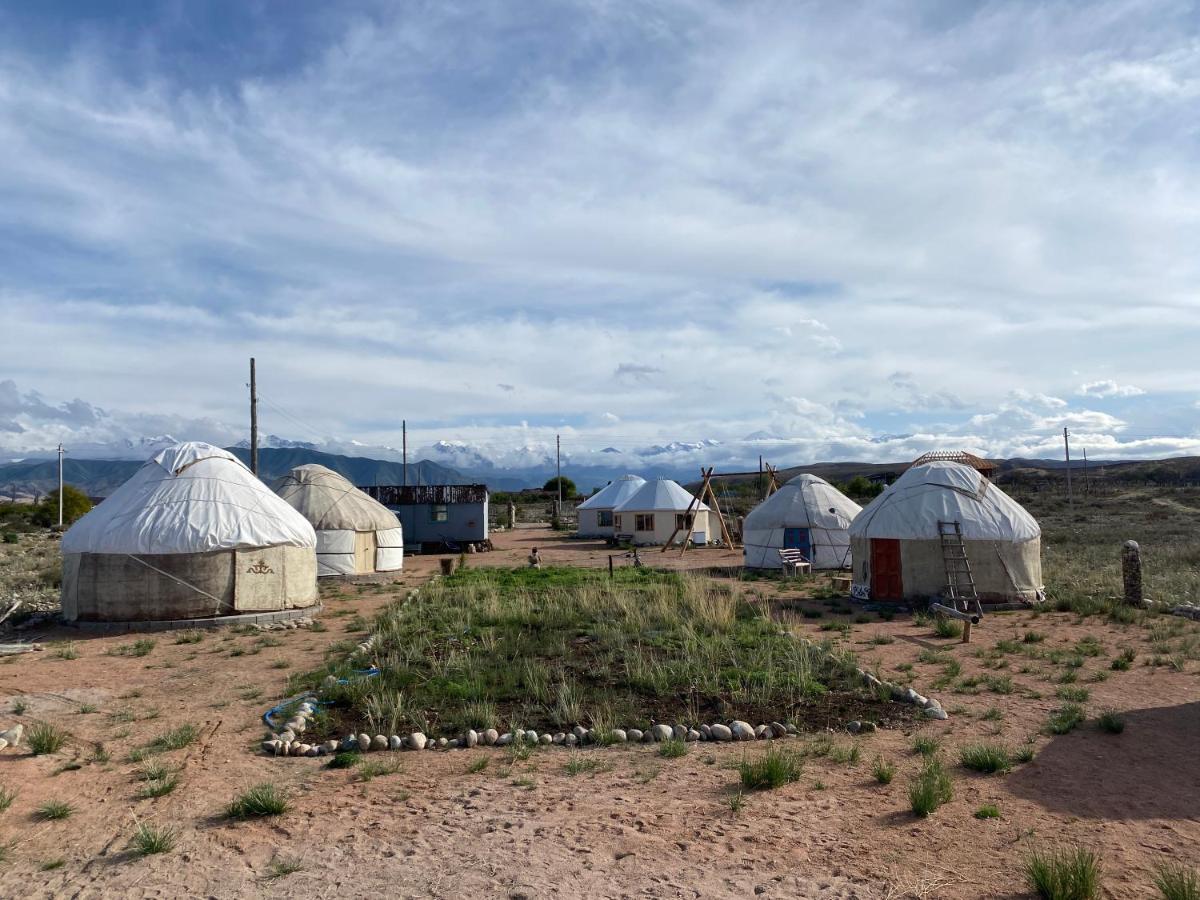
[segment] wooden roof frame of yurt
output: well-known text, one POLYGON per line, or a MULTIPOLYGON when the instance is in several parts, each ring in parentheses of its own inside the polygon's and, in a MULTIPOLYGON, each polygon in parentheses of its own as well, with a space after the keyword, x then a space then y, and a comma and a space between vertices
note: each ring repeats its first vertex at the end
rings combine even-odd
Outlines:
POLYGON ((925 453, 912 462, 908 468, 936 461, 947 461, 959 463, 973 468, 980 472, 985 478, 989 478, 997 471, 997 465, 989 460, 980 457, 967 451, 955 450, 940 450, 925 453))

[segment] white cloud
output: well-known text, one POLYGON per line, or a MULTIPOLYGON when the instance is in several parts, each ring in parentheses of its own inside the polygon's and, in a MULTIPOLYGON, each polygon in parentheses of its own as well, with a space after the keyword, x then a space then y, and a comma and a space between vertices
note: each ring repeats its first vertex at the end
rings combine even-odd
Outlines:
POLYGON ((1145 391, 1135 385, 1121 385, 1112 380, 1099 380, 1081 385, 1078 389, 1078 395, 1102 398, 1117 397, 1130 397, 1144 395, 1145 391))

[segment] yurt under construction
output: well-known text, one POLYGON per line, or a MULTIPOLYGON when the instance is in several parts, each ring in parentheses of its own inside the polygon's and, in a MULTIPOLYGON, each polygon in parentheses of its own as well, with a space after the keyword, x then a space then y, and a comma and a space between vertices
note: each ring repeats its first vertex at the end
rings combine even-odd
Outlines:
POLYGON ((1040 601, 1044 596, 1040 552, 1040 526, 1028 512, 972 467, 946 460, 914 465, 861 511, 850 527, 853 568, 852 593, 856 598, 878 600, 918 600, 945 597, 952 558, 965 550, 978 598, 983 602, 1040 601))
POLYGON ((403 532, 397 515, 357 488, 339 473, 318 464, 297 466, 275 482, 275 493, 305 517, 316 531, 318 576, 357 575, 401 570, 403 560, 403 532))
POLYGON ((706 545, 720 525, 713 520, 715 513, 672 479, 659 479, 645 482, 614 511, 614 531, 617 539, 627 539, 638 545, 661 545, 671 541, 674 532, 674 544, 681 544, 690 538, 695 545, 706 545))
POLYGON ((123 621, 190 619, 308 607, 317 602, 315 532, 306 519, 268 489, 231 453, 203 442, 185 442, 164 449, 65 533, 62 544, 63 560, 62 609, 66 620, 123 621))
POLYGON ((775 569, 782 568, 779 550, 798 549, 815 569, 837 569, 849 567, 851 558, 848 527, 862 508, 823 479, 810 474, 801 474, 792 478, 748 514, 743 524, 744 563, 746 567, 775 569))
POLYGON ((637 475, 627 474, 613 481, 578 506, 578 534, 582 537, 613 537, 615 533, 614 526, 614 510, 621 505, 646 481, 637 475))

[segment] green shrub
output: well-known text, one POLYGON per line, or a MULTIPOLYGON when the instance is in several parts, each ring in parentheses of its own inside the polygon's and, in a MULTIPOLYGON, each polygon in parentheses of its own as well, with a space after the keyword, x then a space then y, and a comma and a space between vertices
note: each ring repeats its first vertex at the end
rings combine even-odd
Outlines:
POLYGON ((934 632, 938 637, 947 638, 952 638, 961 637, 963 629, 961 622, 957 620, 948 618, 942 615, 937 615, 934 619, 934 632))
POLYGON ((1078 687, 1060 686, 1056 692, 1058 697, 1063 700, 1078 703, 1086 702, 1090 696, 1090 692, 1087 688, 1078 687))
POLYGON ((896 767, 888 762, 881 756, 876 756, 872 766, 872 774, 879 784, 890 784, 894 777, 896 771, 896 767))
POLYGON ((965 746, 960 750, 960 761, 963 766, 971 770, 987 774, 1003 773, 1009 771, 1011 764, 1009 753, 1006 747, 994 744, 979 743, 965 746))
POLYGON ((6 811, 10 808, 16 797, 16 791, 0 785, 0 812, 6 811))
POLYGON ((912 747, 913 751, 925 756, 931 756, 935 754, 940 747, 940 739, 929 735, 917 735, 913 741, 912 747))
POLYGON ((912 812, 919 817, 926 817, 945 803, 951 801, 953 794, 953 785, 950 777, 945 771, 938 757, 929 757, 909 788, 909 797, 912 812))
POLYGON ((1035 746, 1031 743, 1026 743, 1020 747, 1014 752, 1012 757, 1014 762, 1025 764, 1032 761, 1035 755, 1035 746))
POLYGON ((325 766, 330 769, 347 769, 356 766, 361 758, 361 753, 357 751, 344 751, 334 754, 325 766))
POLYGON ((31 751, 35 755, 44 755, 58 752, 66 742, 69 736, 67 732, 47 722, 38 722, 30 727, 27 736, 27 741, 31 751))
POLYGON ((157 737, 147 745, 146 750, 153 753, 166 752, 181 749, 193 743, 199 736, 199 731, 194 725, 186 724, 168 731, 157 737))
POLYGON ((163 826, 156 826, 150 823, 139 823, 131 841, 131 848, 136 855, 143 856, 169 852, 174 849, 178 838, 178 830, 163 826))
POLYGON ((262 783, 241 794, 226 807, 225 814, 228 818, 242 819, 280 815, 288 811, 290 804, 284 792, 271 783, 262 783))
POLYGON ((1124 671, 1130 669, 1133 662, 1136 657, 1136 651, 1127 647, 1121 654, 1112 661, 1111 666, 1112 670, 1124 671))
POLYGON ((3 532, 3 543, 8 544, 15 544, 19 542, 19 535, 15 532, 3 532))
POLYGON ((1117 734, 1122 733, 1125 727, 1125 721, 1115 710, 1105 710, 1099 717, 1097 721, 1098 725, 1102 731, 1113 734, 1117 734))
POLYGON ((985 804, 978 808, 973 815, 977 819, 981 819, 999 818, 1000 814, 999 807, 995 804, 985 804))
POLYGON ((1051 734, 1060 735, 1067 734, 1084 721, 1085 717, 1084 711, 1078 704, 1067 703, 1051 714, 1047 727, 1051 734))
POLYGON ((738 768, 742 787, 748 790, 774 789, 798 780, 802 771, 802 758, 794 752, 780 748, 772 747, 756 760, 743 759, 738 768))
POLYGON ((1181 863, 1163 863, 1158 868, 1155 878, 1155 884, 1163 900, 1200 900, 1200 872, 1181 863))
POLYGON ((46 821, 61 820, 69 818, 74 813, 74 807, 70 804, 64 801, 47 801, 37 808, 36 813, 39 818, 46 821))
POLYGON ((658 754, 665 758, 678 758, 687 755, 689 749, 683 740, 674 738, 661 742, 658 746, 658 754))
POLYGON ((1093 851, 1083 848, 1071 850, 1061 850, 1044 853, 1036 850, 1025 859, 1024 870, 1028 883, 1037 895, 1045 900, 1092 900, 1100 896, 1100 883, 1101 877, 1099 859, 1093 851))

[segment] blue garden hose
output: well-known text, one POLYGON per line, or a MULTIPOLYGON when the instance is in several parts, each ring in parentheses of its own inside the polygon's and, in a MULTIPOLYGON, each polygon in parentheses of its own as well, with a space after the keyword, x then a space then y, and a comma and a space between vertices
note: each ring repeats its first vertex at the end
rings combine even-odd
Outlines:
MULTIPOLYGON (((284 708, 305 696, 304 693, 280 702, 263 714, 262 719, 268 728, 275 732, 276 728, 273 722, 273 717, 284 708)), ((355 676, 372 677, 377 676, 381 673, 378 667, 373 666, 367 669, 354 671, 355 676)), ((331 701, 321 701, 314 698, 309 702, 326 706, 331 705, 331 701)), ((337 679, 337 684, 348 684, 349 678, 337 679)))

